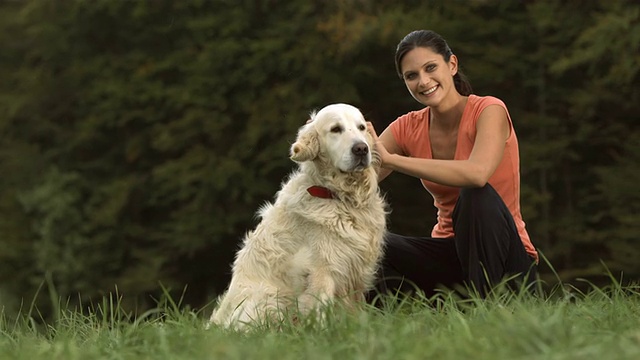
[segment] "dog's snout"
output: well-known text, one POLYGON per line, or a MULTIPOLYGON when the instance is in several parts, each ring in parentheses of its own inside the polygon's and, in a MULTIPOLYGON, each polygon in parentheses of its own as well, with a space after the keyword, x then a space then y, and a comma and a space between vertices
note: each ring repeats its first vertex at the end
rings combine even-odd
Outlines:
POLYGON ((358 142, 352 146, 352 153, 357 156, 363 156, 367 154, 369 150, 367 144, 363 142, 358 142))

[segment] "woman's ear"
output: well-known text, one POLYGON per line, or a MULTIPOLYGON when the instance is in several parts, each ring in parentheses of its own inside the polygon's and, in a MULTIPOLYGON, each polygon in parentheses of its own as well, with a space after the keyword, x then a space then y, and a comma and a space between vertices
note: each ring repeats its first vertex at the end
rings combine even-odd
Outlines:
POLYGON ((452 54, 450 57, 448 65, 449 65, 450 71, 452 76, 455 76, 458 71, 458 60, 456 55, 452 54))
POLYGON ((315 159, 319 153, 319 146, 318 133, 312 124, 310 123, 302 127, 298 133, 297 139, 290 149, 290 157, 293 161, 300 162, 309 161, 315 159))

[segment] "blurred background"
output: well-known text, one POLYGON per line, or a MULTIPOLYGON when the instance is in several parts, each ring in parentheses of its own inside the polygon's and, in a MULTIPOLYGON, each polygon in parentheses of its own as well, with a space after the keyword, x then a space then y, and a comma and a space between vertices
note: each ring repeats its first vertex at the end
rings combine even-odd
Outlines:
MULTIPOLYGON (((539 265, 542 278, 549 284, 610 283, 609 276, 626 283, 640 280, 640 4, 636 1, 540 1, 278 0, 34 1, 0 0, 0 305, 8 315, 35 304, 45 319, 58 299, 73 306, 85 306, 116 292, 125 308, 137 313, 155 306, 157 299, 168 292, 185 307, 200 308, 211 302, 228 284, 233 256, 244 233, 256 225, 255 210, 272 197, 294 165, 288 158, 288 148, 310 111, 336 101, 354 104, 381 131, 398 116, 419 107, 396 75, 393 60, 395 47, 402 37, 414 29, 431 29, 445 36, 478 95, 495 95, 507 103, 520 141, 523 215, 532 239, 546 260, 539 265)), ((390 230, 403 234, 428 235, 436 219, 431 197, 416 180, 397 173, 380 184, 391 205, 390 230)))

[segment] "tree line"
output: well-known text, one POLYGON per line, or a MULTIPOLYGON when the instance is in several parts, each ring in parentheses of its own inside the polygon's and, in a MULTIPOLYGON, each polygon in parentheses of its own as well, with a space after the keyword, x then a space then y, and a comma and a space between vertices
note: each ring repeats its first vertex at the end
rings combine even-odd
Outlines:
MULTIPOLYGON (((322 1, 318 0, 190 1, 0 1, 0 244, 0 298, 7 309, 16 310, 33 299, 44 315, 54 306, 50 293, 74 304, 90 302, 117 291, 124 306, 141 312, 167 291, 195 308, 205 305, 227 286, 230 263, 243 233, 255 224, 254 213, 260 204, 270 199, 294 164, 288 158, 288 147, 310 112, 334 101, 357 105, 379 131, 401 114, 419 108, 395 73, 392 55, 399 40, 413 29, 432 29, 446 37, 477 95, 495 95, 507 103, 520 141, 523 215, 532 239, 545 258, 540 268, 543 279, 569 281, 583 278, 598 281, 605 271, 629 281, 639 280, 640 190, 639 74, 640 66, 640 5, 632 1, 559 2, 548 0, 522 1, 322 1)), ((390 230, 404 234, 427 235, 435 220, 431 198, 416 180, 397 174, 380 184, 391 205, 390 230)))

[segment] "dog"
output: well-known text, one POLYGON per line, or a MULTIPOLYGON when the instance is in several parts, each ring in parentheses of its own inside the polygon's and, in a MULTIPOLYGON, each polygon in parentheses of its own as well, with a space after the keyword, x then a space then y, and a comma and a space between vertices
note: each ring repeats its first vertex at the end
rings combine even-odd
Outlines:
POLYGON ((287 313, 295 317, 321 311, 324 306, 339 300, 354 305, 364 300, 365 292, 371 289, 383 250, 383 239, 386 229, 386 203, 378 188, 377 173, 379 163, 365 119, 359 109, 347 104, 332 104, 310 114, 312 119, 299 129, 296 140, 291 146, 290 158, 299 165, 281 185, 273 203, 267 203, 258 210, 259 222, 254 230, 247 232, 233 262, 231 279, 228 289, 219 299, 208 324, 226 328, 241 329, 267 321, 282 320, 287 313))

